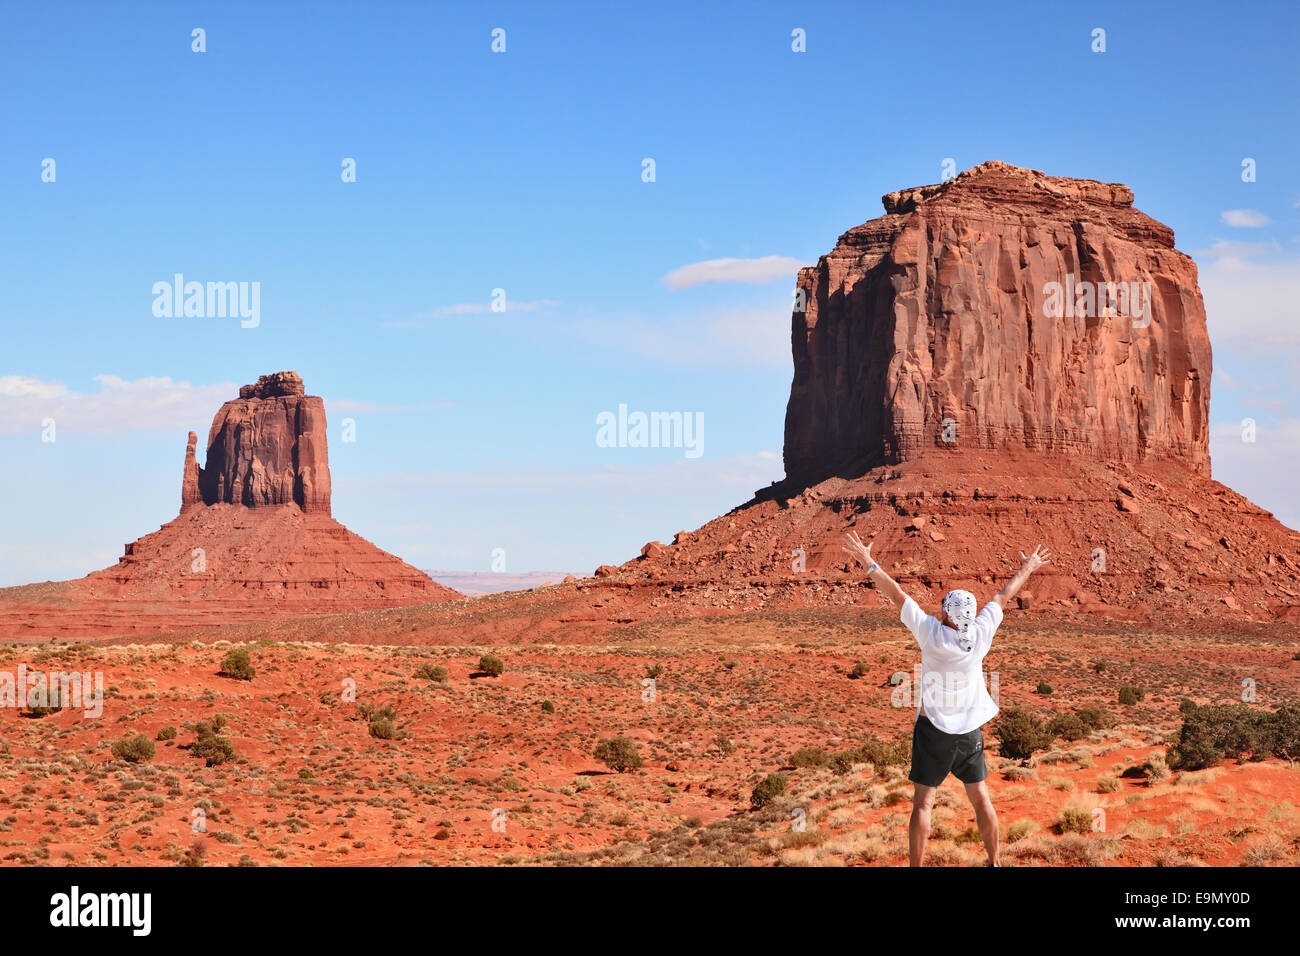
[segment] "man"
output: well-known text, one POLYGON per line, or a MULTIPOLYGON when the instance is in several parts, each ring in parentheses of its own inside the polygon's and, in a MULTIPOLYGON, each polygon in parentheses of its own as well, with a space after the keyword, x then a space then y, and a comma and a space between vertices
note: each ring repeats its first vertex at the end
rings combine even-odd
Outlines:
POLYGON ((1040 544, 1028 558, 1021 551, 1022 567, 977 615, 975 598, 969 591, 953 590, 943 599, 942 619, 927 615, 872 558, 871 545, 863 543, 855 532, 847 533, 845 550, 866 566, 868 579, 900 609, 900 620, 913 633, 922 651, 922 679, 912 743, 912 766, 909 778, 914 784, 913 808, 909 824, 909 865, 921 867, 931 826, 931 813, 937 788, 951 772, 962 782, 974 810, 990 866, 999 866, 999 834, 997 817, 988 792, 981 727, 999 712, 985 686, 982 664, 1002 619, 1004 603, 1012 600, 1033 572, 1051 561, 1050 551, 1040 544))

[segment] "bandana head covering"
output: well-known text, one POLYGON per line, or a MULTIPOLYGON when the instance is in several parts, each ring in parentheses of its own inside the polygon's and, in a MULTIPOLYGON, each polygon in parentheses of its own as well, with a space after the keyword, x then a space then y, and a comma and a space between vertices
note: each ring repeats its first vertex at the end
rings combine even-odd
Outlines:
POLYGON ((963 590, 953 590, 947 594, 943 601, 943 609, 959 634, 965 636, 970 626, 974 622, 977 610, 975 597, 971 592, 963 590))

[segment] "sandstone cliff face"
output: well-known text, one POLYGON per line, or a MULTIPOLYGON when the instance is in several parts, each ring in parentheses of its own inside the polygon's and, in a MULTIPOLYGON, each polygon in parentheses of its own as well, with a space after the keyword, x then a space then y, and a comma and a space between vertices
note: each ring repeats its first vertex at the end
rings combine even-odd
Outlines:
MULTIPOLYGON (((253 508, 296 503, 304 512, 330 514, 330 483, 323 399, 307 395, 298 373, 290 371, 260 377, 254 385, 240 387, 240 398, 226 402, 216 414, 209 433, 205 467, 197 469, 199 493, 203 504, 230 503, 253 508)), ((190 506, 190 469, 193 441, 187 453, 181 512, 190 506)))
POLYGON ((807 309, 793 315, 794 378, 784 427, 787 482, 805 486, 835 475, 854 477, 877 465, 896 463, 935 451, 1010 448, 1112 461, 1180 460, 1198 473, 1209 476, 1207 425, 1211 354, 1195 263, 1173 247, 1173 230, 1133 208, 1133 192, 1123 185, 1056 177, 991 161, 940 184, 885 195, 885 215, 843 234, 832 252, 798 274, 807 309))

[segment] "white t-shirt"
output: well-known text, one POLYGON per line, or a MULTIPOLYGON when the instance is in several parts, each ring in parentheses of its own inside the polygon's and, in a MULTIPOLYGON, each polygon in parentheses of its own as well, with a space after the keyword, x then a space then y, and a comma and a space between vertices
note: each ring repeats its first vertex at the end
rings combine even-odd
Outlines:
POLYGON ((986 603, 964 635, 942 624, 938 618, 925 614, 914 600, 908 596, 903 603, 899 620, 913 633, 922 651, 922 686, 918 701, 918 716, 923 702, 925 714, 937 729, 950 734, 963 734, 978 728, 998 714, 998 707, 989 694, 982 674, 982 661, 990 649, 993 637, 1003 618, 1003 610, 997 602, 986 603))

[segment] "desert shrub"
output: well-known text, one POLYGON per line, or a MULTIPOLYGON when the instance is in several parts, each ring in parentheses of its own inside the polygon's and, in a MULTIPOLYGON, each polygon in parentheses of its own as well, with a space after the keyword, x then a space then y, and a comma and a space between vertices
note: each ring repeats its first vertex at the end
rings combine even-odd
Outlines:
POLYGON ((599 741, 594 752, 594 757, 607 765, 610 769, 620 773, 640 768, 643 762, 632 739, 620 736, 599 741))
POLYGON ((751 793, 751 808, 756 810, 768 806, 785 792, 787 784, 786 778, 778 774, 770 774, 754 787, 751 793))
POLYGON ((248 651, 244 648, 232 648, 222 660, 219 675, 242 680, 251 680, 255 675, 255 670, 251 663, 248 651))
POLYGON ((1180 699, 1179 710, 1181 715, 1186 716, 1195 711, 1198 705, 1190 698, 1184 697, 1180 699))
POLYGON ((1163 754, 1155 753, 1144 763, 1142 769, 1148 785, 1152 785, 1162 782, 1170 777, 1171 772, 1163 754))
POLYGON ((1019 820, 1009 825, 1005 831, 1005 838, 1007 843, 1016 843, 1033 833, 1038 829, 1038 825, 1034 822, 1030 820, 1019 820))
POLYGON ((157 732, 156 739, 162 741, 174 740, 178 734, 177 728, 169 725, 163 727, 157 732))
POLYGON ((1121 786, 1119 779, 1113 776, 1103 775, 1098 778, 1096 788, 1099 793, 1108 793, 1117 792, 1121 786))
POLYGON ((1054 717, 1047 726, 1047 731, 1054 737, 1067 741, 1077 741, 1087 735, 1088 729, 1084 722, 1078 716, 1070 714, 1061 714, 1054 717))
POLYGON ((307 767, 302 767, 298 773, 298 778, 302 780, 311 780, 316 778, 314 771, 307 767))
POLYGON ((1062 809, 1058 818, 1058 825, 1063 833, 1090 833, 1092 828, 1092 816, 1089 810, 1081 807, 1067 806, 1062 809))
POLYGON ((1233 704, 1197 706, 1183 715, 1183 725, 1175 734, 1168 751, 1169 763, 1174 769, 1195 770, 1215 765, 1225 758, 1246 759, 1262 759, 1271 754, 1282 756, 1294 752, 1296 730, 1300 723, 1300 705, 1288 703, 1274 714, 1254 709, 1245 704, 1233 704))
POLYGON ((1019 708, 1012 708, 1003 712, 992 728, 992 733, 999 739, 1001 756, 1013 759, 1028 759, 1035 751, 1044 749, 1051 745, 1053 737, 1043 726, 1041 721, 1031 713, 1019 708))
POLYGON ((823 749, 814 747, 804 747, 794 752, 789 759, 790 765, 797 768, 823 767, 830 763, 831 759, 829 754, 823 749))
POLYGON ((1145 696, 1145 691, 1141 688, 1134 685, 1125 684, 1120 687, 1118 694, 1118 700, 1121 705, 1131 706, 1136 704, 1145 696))
POLYGON ((833 771, 838 774, 848 773, 855 764, 867 763, 872 765, 878 772, 889 766, 902 766, 908 763, 911 753, 911 737, 899 739, 891 743, 873 739, 829 758, 829 763, 833 771))
POLYGON ((68 701, 64 700, 63 688, 57 680, 50 680, 47 687, 40 690, 34 688, 26 694, 27 713, 34 717, 43 717, 61 711, 68 701))
POLYGON ((1093 669, 1096 674, 1099 674, 1103 673, 1107 665, 1105 660, 1099 660, 1093 663, 1093 669))
POLYGON ((1040 695, 1049 696, 1053 693, 1053 688, 1051 684, 1045 681, 1040 681, 1037 686, 1036 693, 1040 695))
POLYGON ((217 672, 226 678, 234 678, 238 680, 251 680, 256 672, 253 668, 251 659, 248 659, 248 648, 231 648, 221 660, 221 670, 217 672))
POLYGON ((1075 714, 1084 724, 1088 732, 1092 732, 1109 728, 1114 724, 1114 716, 1107 711, 1097 708, 1086 707, 1077 709, 1075 714))
POLYGON ((211 767, 234 759, 235 753, 232 741, 228 738, 217 735, 209 723, 201 721, 195 725, 196 741, 190 748, 191 755, 204 759, 207 766, 211 767))
POLYGON ((504 670, 504 663, 494 655, 488 654, 482 656, 479 661, 478 666, 479 671, 489 676, 496 677, 500 676, 504 670))
POLYGON ((419 679, 423 679, 441 683, 446 681, 448 677, 448 672, 445 667, 426 662, 420 665, 415 672, 414 677, 419 679))
POLYGON ((651 679, 657 679, 663 674, 664 670, 663 666, 656 662, 654 665, 645 667, 645 677, 651 679))
POLYGON ((556 707, 554 703, 548 699, 541 702, 540 707, 543 712, 549 714, 554 714, 556 711, 556 707))
POLYGON ((1271 751, 1276 756, 1292 761, 1300 756, 1300 702, 1288 702, 1271 715, 1270 723, 1271 727, 1270 739, 1271 751))
POLYGON ((850 679, 859 679, 866 676, 868 673, 868 667, 864 663, 858 662, 853 665, 848 675, 850 679))
POLYGON ((151 760, 155 755, 156 750, 155 743, 143 735, 138 734, 134 736, 123 738, 114 742, 111 747, 112 756, 133 763, 151 760))
POLYGON ((724 735, 720 734, 714 738, 713 743, 723 755, 729 755, 734 752, 735 746, 733 742, 724 735))
POLYGON ((911 737, 902 737, 892 742, 871 739, 846 752, 854 763, 869 763, 879 771, 890 766, 904 766, 909 762, 911 755, 911 737))
POLYGON ((397 729, 393 720, 385 717, 372 719, 369 726, 369 731, 370 735, 380 739, 390 740, 397 738, 397 729))

